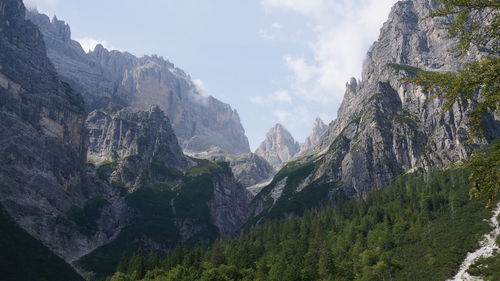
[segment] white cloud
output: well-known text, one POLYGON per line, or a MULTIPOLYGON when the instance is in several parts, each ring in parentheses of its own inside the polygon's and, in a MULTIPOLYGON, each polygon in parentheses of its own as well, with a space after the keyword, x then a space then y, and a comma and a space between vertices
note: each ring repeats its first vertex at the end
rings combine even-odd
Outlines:
POLYGON ((257 105, 274 106, 282 104, 291 104, 293 103, 293 99, 289 92, 286 90, 281 89, 271 94, 264 96, 259 95, 257 96, 252 96, 249 98, 250 102, 257 105))
POLYGON ((262 39, 267 40, 279 40, 284 38, 283 29, 282 31, 283 27, 280 23, 274 23, 273 22, 269 28, 262 28, 259 30, 259 34, 262 39))
POLYGON ((198 93, 204 95, 208 95, 208 91, 203 81, 199 79, 192 79, 192 81, 195 86, 198 93))
POLYGON ((276 11, 286 11, 295 13, 307 20, 305 26, 314 34, 315 39, 309 43, 311 53, 308 60, 305 56, 293 56, 287 55, 283 56, 284 62, 291 72, 290 81, 290 91, 305 100, 321 102, 337 102, 342 99, 345 88, 345 83, 352 76, 360 77, 362 64, 369 46, 377 39, 382 23, 386 20, 391 7, 397 0, 262 0, 263 6, 270 15, 276 11))
POLYGON ((297 131, 301 129, 305 126, 308 127, 312 124, 313 114, 306 106, 299 106, 297 107, 288 108, 286 109, 282 108, 274 110, 273 114, 277 121, 278 122, 285 125, 290 131, 297 131))
POLYGON ((108 43, 106 40, 101 40, 89 37, 83 37, 85 38, 82 38, 74 39, 79 42, 83 49, 87 52, 94 50, 95 46, 98 44, 100 44, 109 50, 119 50, 119 49, 109 44, 108 43))
POLYGON ((272 98, 274 101, 279 102, 291 104, 292 102, 292 98, 288 92, 289 91, 284 90, 280 90, 273 93, 272 98))
POLYGON ((288 122, 290 118, 292 115, 292 113, 284 110, 277 110, 273 111, 273 114, 278 121, 280 123, 284 123, 288 124, 288 122))
POLYGON ((264 104, 264 98, 261 96, 252 96, 254 97, 250 97, 250 101, 255 104, 260 105, 264 104))
POLYGON ((58 0, 24 0, 24 5, 29 9, 36 9, 40 6, 53 6, 57 4, 58 2, 58 0))

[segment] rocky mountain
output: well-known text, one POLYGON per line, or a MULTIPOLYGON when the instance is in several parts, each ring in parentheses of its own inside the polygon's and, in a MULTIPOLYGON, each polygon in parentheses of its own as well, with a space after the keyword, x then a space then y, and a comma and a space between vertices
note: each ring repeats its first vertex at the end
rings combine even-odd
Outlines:
MULTIPOLYGON (((69 266, 59 264, 64 260, 86 277, 112 272, 123 254, 131 254, 139 248, 165 252, 180 242, 191 243, 210 242, 220 236, 235 235, 246 221, 249 214, 250 193, 234 177, 228 163, 193 159, 184 155, 166 115, 159 106, 149 106, 145 109, 111 106, 92 111, 87 117, 84 98, 60 79, 55 67, 47 56, 43 34, 37 27, 25 18, 25 9, 21 0, 0 0, 0 145, 0 212, 13 221, 2 225, 2 231, 10 229, 23 237, 14 241, 28 240, 31 245, 38 243, 37 251, 49 257, 51 265, 64 271, 64 276, 76 275, 69 266), (57 256, 45 254, 50 250, 57 256)), ((60 26, 60 33, 66 30, 60 26)))
POLYGON ((5 0, 0 3, 0 127, 2 132, 0 136, 0 202, 3 208, 16 222, 19 226, 41 242, 66 261, 71 262, 113 239, 124 225, 126 210, 124 203, 117 190, 93 176, 91 167, 86 166, 86 140, 84 103, 80 95, 76 93, 66 84, 60 80, 54 67, 47 57, 42 35, 36 26, 25 20, 25 10, 21 0, 5 0), (85 208, 91 205, 93 209, 91 218, 84 222, 78 219, 85 208))
POLYGON ((95 273, 98 278, 103 277, 113 272, 119 261, 119 257, 133 254, 138 248, 163 252, 168 251, 181 242, 190 245, 197 243, 210 243, 218 237, 236 235, 249 216, 250 194, 241 183, 236 180, 227 162, 219 162, 189 158, 183 154, 168 119, 158 106, 151 106, 147 111, 130 107, 96 110, 90 113, 86 121, 89 134, 88 160, 97 164, 96 175, 102 180, 120 191, 129 210, 126 227, 109 243, 100 247, 78 260, 76 265, 83 270, 95 273))
POLYGON ((273 128, 270 129, 266 135, 266 139, 262 142, 256 150, 255 154, 263 158, 269 162, 273 168, 277 170, 283 166, 283 164, 287 162, 295 156, 299 152, 300 148, 299 143, 295 141, 292 135, 288 132, 284 126, 280 124, 276 124, 273 128))
POLYGON ((161 163, 154 161, 147 165, 140 176, 133 183, 141 182, 148 185, 142 186, 134 191, 129 188, 128 182, 122 183, 117 180, 127 176, 127 172, 123 172, 129 163, 105 164, 98 168, 97 173, 103 178, 118 189, 123 190, 122 194, 131 214, 129 214, 126 227, 121 230, 113 240, 82 257, 75 263, 82 271, 93 272, 98 279, 113 273, 123 255, 130 256, 140 248, 144 251, 154 251, 163 253, 174 248, 180 243, 191 246, 200 243, 209 244, 219 237, 224 237, 236 235, 247 220, 250 213, 250 193, 235 179, 229 166, 226 162, 216 162, 194 159, 195 164, 183 173, 161 163), (121 188, 126 186, 127 190, 121 188))
POLYGON ((117 105, 124 106, 132 106, 142 109, 148 109, 150 105, 156 104, 166 113, 179 140, 183 152, 190 153, 204 152, 214 148, 219 148, 228 153, 238 155, 250 152, 248 141, 246 137, 237 112, 227 104, 223 103, 211 96, 206 96, 197 84, 186 73, 169 62, 158 56, 146 56, 138 58, 126 52, 110 51, 98 44, 92 52, 85 53, 78 42, 71 39, 70 27, 64 22, 59 20, 55 17, 51 20, 45 15, 32 11, 26 17, 40 28, 46 43, 48 56, 54 64, 62 79, 68 83, 77 91, 82 93, 86 103, 87 112, 117 105))
POLYGON ((388 21, 383 25, 378 41, 373 44, 364 63, 361 82, 353 78, 347 85, 346 92, 336 120, 332 123, 309 154, 289 164, 279 172, 270 185, 264 188, 254 201, 258 212, 271 213, 278 208, 283 211, 292 206, 290 202, 301 202, 307 198, 321 201, 340 195, 350 197, 360 197, 374 189, 380 188, 404 172, 417 169, 428 170, 449 165, 469 156, 474 150, 500 135, 500 123, 491 116, 487 117, 487 136, 475 137, 470 135, 470 113, 475 103, 462 104, 457 102, 450 111, 442 112, 443 99, 438 98, 430 99, 431 93, 423 93, 420 87, 403 81, 405 77, 414 75, 417 68, 436 71, 457 71, 464 63, 481 56, 477 50, 470 51, 464 58, 448 51, 456 44, 454 40, 448 38, 442 26, 447 23, 445 19, 427 17, 438 5, 433 1, 418 0, 414 1, 400 1, 392 8, 388 21))
POLYGON ((311 150, 312 149, 318 144, 320 139, 323 134, 328 128, 328 126, 320 119, 322 118, 317 117, 314 122, 311 134, 306 138, 304 142, 301 146, 300 149, 299 154, 304 154, 311 150))
POLYGON ((181 174, 194 164, 182 152, 169 121, 161 109, 157 106, 151 106, 148 110, 144 111, 128 107, 111 112, 107 112, 103 110, 96 110, 90 113, 86 121, 89 137, 89 145, 87 155, 88 161, 101 165, 101 175, 109 173, 108 180, 126 188, 130 191, 134 191, 143 186, 149 186, 155 183, 175 180, 176 176, 181 174))

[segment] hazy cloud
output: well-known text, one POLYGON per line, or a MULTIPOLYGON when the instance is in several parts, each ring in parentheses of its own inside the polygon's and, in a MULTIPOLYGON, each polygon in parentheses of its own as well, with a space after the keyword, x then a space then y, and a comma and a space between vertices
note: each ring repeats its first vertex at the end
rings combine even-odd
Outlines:
POLYGON ((291 92, 306 100, 322 102, 338 102, 342 99, 345 88, 345 83, 352 76, 359 77, 361 73, 362 62, 370 45, 377 39, 382 24, 387 18, 390 8, 397 0, 262 0, 263 5, 267 12, 271 14, 275 11, 287 11, 297 14, 305 19, 307 23, 305 26, 315 35, 315 39, 309 43, 312 59, 306 59, 306 56, 297 56, 285 55, 283 58, 285 65, 291 70, 290 87, 291 92))
POLYGON ((283 39, 284 37, 283 30, 283 26, 279 23, 274 22, 269 28, 262 28, 259 30, 259 34, 262 39, 267 40, 276 40, 283 39))
POLYGON ((105 40, 101 40, 89 37, 85 37, 83 38, 82 38, 74 39, 79 42, 82 47, 85 51, 86 52, 93 51, 96 45, 100 44, 109 50, 119 50, 119 49, 111 45, 105 40))
POLYGON ((251 102, 257 105, 261 105, 272 106, 278 105, 286 103, 287 104, 292 104, 293 102, 292 96, 290 94, 287 90, 279 90, 275 92, 266 96, 251 96, 249 99, 251 102))
POLYGON ((288 91, 284 90, 280 90, 274 93, 273 92, 272 99, 277 102, 292 104, 292 98, 288 91))
MULTIPOLYGON (((273 110, 273 114, 279 123, 285 124, 289 130, 294 130, 298 128, 302 128, 305 126, 310 126, 310 121, 312 114, 306 106, 297 106, 299 107, 294 107, 286 109, 279 109, 273 110)), ((296 137, 298 136, 293 136, 296 137)))
POLYGON ((198 93, 204 95, 208 96, 208 91, 203 81, 199 79, 192 79, 192 81, 195 86, 198 93))
POLYGON ((35 9, 42 5, 45 6, 49 5, 50 6, 57 4, 58 0, 24 0, 23 2, 28 9, 35 9))
POLYGON ((261 96, 252 96, 251 98, 250 96, 250 101, 255 104, 260 105, 264 104, 264 98, 261 96))

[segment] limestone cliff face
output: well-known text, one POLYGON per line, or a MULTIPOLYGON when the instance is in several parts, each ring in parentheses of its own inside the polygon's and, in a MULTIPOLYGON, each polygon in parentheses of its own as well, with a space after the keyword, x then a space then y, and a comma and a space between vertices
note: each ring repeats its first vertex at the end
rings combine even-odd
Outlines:
POLYGON ((77 94, 66 84, 60 81, 52 64, 46 55, 43 38, 36 26, 25 20, 25 9, 21 0, 1 0, 0 5, 0 131, 0 202, 5 210, 14 218, 19 225, 67 261, 72 261, 112 239, 115 234, 123 225, 123 203, 118 197, 118 192, 92 176, 92 168, 85 166, 86 150, 86 133, 84 125, 85 116, 82 97, 77 94), (84 207, 89 200, 100 197, 101 206, 88 231, 81 231, 80 227, 67 212, 84 207))
POLYGON ((322 118, 317 117, 314 122, 311 134, 307 137, 303 144, 301 145, 299 154, 304 154, 308 152, 315 147, 319 143, 320 139, 325 132, 328 128, 328 126, 320 119, 322 118))
POLYGON ((189 76, 183 71, 161 57, 153 56, 146 56, 139 58, 125 52, 109 51, 99 44, 92 52, 86 54, 81 47, 78 42, 72 40, 69 26, 55 17, 51 22, 48 17, 34 12, 28 12, 28 18, 38 25, 46 41, 49 57, 54 64, 59 74, 76 90, 83 94, 87 107, 87 111, 118 105, 123 106, 133 106, 142 109, 147 109, 150 105, 157 104, 167 115, 178 138, 182 149, 188 153, 194 153, 206 151, 218 147, 228 153, 239 155, 250 152, 248 142, 237 112, 227 104, 221 102, 213 97, 204 95, 189 76))
POLYGON ((286 130, 284 126, 280 124, 276 124, 266 135, 266 139, 261 143, 255 152, 255 154, 263 158, 269 162, 273 167, 273 168, 278 169, 282 167, 284 163, 288 162, 290 160, 299 152, 300 148, 299 143, 295 141, 291 134, 286 130))
MULTIPOLYGON (((446 37, 446 31, 442 29, 444 19, 426 18, 436 7, 435 1, 427 0, 399 1, 393 7, 388 20, 383 26, 378 41, 371 46, 364 63, 361 82, 353 77, 347 84, 344 99, 339 110, 337 119, 331 123, 314 148, 305 156, 301 157, 286 170, 296 170, 303 174, 303 180, 285 186, 293 196, 300 197, 305 187, 330 186, 330 193, 341 192, 351 197, 359 197, 376 188, 382 187, 402 173, 414 169, 428 170, 449 165, 469 156, 473 150, 488 143, 488 139, 497 138, 500 134, 500 123, 491 116, 488 120, 488 136, 484 138, 474 138, 472 142, 466 142, 470 137, 470 114, 473 103, 465 104, 456 103, 451 110, 443 113, 441 107, 443 100, 439 98, 430 99, 430 93, 423 93, 420 87, 404 82, 403 78, 414 73, 414 67, 436 71, 452 71, 460 69, 465 62, 478 58, 481 54, 477 50, 473 50, 464 58, 449 52, 456 42, 446 37)), ((270 192, 276 189, 276 180, 260 194, 260 207, 266 198, 271 198, 270 192)))
MULTIPOLYGON (((339 111, 337 120, 331 124, 318 150, 328 149, 312 179, 317 179, 324 176, 326 181, 341 180, 346 193, 352 196, 359 196, 375 188, 383 186, 402 172, 416 168, 431 169, 448 165, 469 156, 473 150, 488 142, 484 138, 476 139, 471 143, 465 142, 469 138, 471 105, 455 104, 452 110, 442 113, 442 99, 429 100, 430 93, 423 93, 419 87, 402 81, 405 76, 412 75, 412 67, 436 71, 451 71, 460 69, 463 63, 481 56, 478 52, 473 50, 468 56, 462 59, 449 51, 454 45, 454 41, 446 37, 446 31, 442 29, 443 19, 426 18, 436 6, 435 1, 420 0, 418 1, 400 1, 393 7, 388 20, 383 26, 379 39, 370 49, 364 64, 361 83, 353 79, 348 83, 344 100, 339 111)), ((499 123, 491 119, 489 137, 497 137, 500 131, 499 123)))
POLYGON ((168 119, 158 106, 152 106, 145 111, 127 107, 114 111, 97 110, 90 113, 86 121, 89 135, 88 161, 101 165, 101 172, 109 172, 109 181, 124 185, 129 191, 133 191, 143 186, 148 186, 158 182, 166 182, 175 178, 193 164, 182 152, 168 119), (154 172, 159 169, 172 172, 171 179, 167 173, 154 172))

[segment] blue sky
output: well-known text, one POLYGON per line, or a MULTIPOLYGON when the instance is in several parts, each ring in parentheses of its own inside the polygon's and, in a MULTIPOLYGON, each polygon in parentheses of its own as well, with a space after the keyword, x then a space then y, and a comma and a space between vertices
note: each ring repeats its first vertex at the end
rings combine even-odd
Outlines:
POLYGON ((202 81, 206 93, 212 95, 229 104, 238 111, 253 151, 263 139, 268 129, 278 122, 286 126, 298 141, 303 141, 310 132, 313 121, 318 115, 327 123, 334 119, 342 98, 346 82, 352 77, 360 78, 362 62, 369 47, 377 38, 379 30, 396 0, 181 0, 25 0, 25 4, 49 15, 66 21, 72 27, 72 37, 90 49, 98 41, 109 48, 130 52, 135 55, 157 54, 169 60, 198 80, 202 81))

